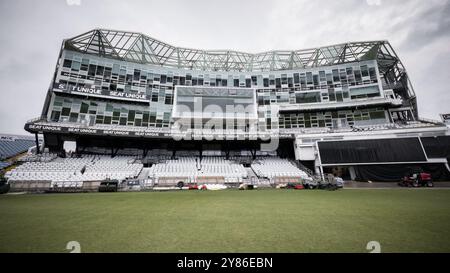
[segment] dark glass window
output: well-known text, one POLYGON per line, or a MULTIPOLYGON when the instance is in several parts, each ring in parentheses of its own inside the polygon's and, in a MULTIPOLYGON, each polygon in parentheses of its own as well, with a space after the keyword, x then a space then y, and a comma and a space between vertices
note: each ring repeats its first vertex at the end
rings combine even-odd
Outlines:
POLYGON ((134 71, 133 78, 134 81, 139 81, 140 77, 140 70, 135 69, 134 71))
POLYGON ((297 93, 296 96, 296 103, 309 103, 320 102, 320 93, 318 92, 313 92, 309 93, 297 93))
POLYGON ((285 85, 286 83, 287 85, 287 75, 286 74, 282 74, 281 77, 281 84, 285 85))
POLYGON ((275 85, 277 88, 281 88, 281 79, 280 78, 276 78, 275 81, 275 85))
POLYGON ((134 121, 135 117, 135 112, 134 110, 130 110, 128 116, 128 121, 134 121))
POLYGON ((105 116, 104 119, 104 124, 111 124, 111 122, 112 118, 109 116, 105 116))
POLYGON ((318 75, 313 75, 313 81, 315 86, 319 85, 319 79, 318 75))
POLYGON ((160 83, 165 84, 167 81, 167 76, 165 75, 161 75, 161 79, 160 83))
POLYGON ((326 76, 325 71, 319 71, 319 75, 320 79, 321 82, 325 82, 326 80, 326 76))
POLYGON ((377 78, 376 73, 376 71, 374 67, 370 67, 369 70, 369 74, 371 79, 375 79, 377 78))
POLYGON ((72 62, 71 60, 65 59, 64 58, 63 67, 70 68, 71 68, 72 62))
POLYGON ((152 123, 156 122, 156 113, 150 113, 150 118, 149 122, 152 123))
POLYGON ((293 76, 295 85, 296 84, 298 84, 300 82, 299 78, 299 74, 298 73, 294 73, 293 76))
POLYGON ((354 70, 355 76, 355 78, 357 82, 361 82, 362 80, 361 71, 359 70, 354 70))
POLYGON ((51 121, 55 122, 59 121, 60 115, 61 113, 58 111, 52 111, 51 117, 51 121))
POLYGON ((333 81, 335 82, 339 82, 340 80, 339 75, 339 71, 337 69, 333 69, 335 70, 332 70, 333 77, 333 81))
POLYGON ((172 104, 172 95, 170 94, 166 94, 165 99, 165 104, 170 104, 168 105, 172 104))
POLYGON ((78 113, 71 113, 69 119, 70 122, 76 122, 78 117, 78 113))
POLYGON ((307 82, 308 85, 313 84, 313 77, 311 72, 307 72, 306 74, 306 78, 307 82))
POLYGON ((361 72, 363 77, 365 77, 369 76, 369 74, 367 65, 363 65, 362 67, 361 65, 361 72))
POLYGON ((102 66, 97 66, 96 75, 101 76, 102 76, 104 71, 104 67, 102 66))
POLYGON ((62 109, 61 115, 64 116, 69 116, 70 112, 70 108, 65 107, 63 108, 62 109))
POLYGON ((89 105, 86 103, 82 102, 80 110, 80 113, 88 113, 88 111, 89 105))
POLYGON ((95 76, 96 66, 97 65, 89 65, 88 70, 88 75, 91 76, 95 76))
POLYGON ((112 69, 108 67, 106 67, 104 73, 104 78, 105 80, 109 80, 111 76, 111 71, 112 69))

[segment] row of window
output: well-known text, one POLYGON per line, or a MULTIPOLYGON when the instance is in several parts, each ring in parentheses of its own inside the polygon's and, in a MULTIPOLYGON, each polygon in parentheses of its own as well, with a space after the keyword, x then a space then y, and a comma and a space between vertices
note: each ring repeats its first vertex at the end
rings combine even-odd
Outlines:
POLYGON ((246 74, 209 74, 199 71, 166 71, 162 68, 150 70, 149 67, 132 63, 107 59, 65 51, 62 68, 55 82, 82 87, 94 85, 104 90, 117 91, 129 93, 139 93, 151 95, 153 101, 163 102, 170 105, 173 101, 171 97, 175 85, 192 86, 217 86, 240 87, 252 87, 257 89, 258 95, 264 97, 259 100, 261 105, 267 105, 271 103, 304 103, 326 101, 340 101, 340 98, 357 98, 357 96, 351 96, 345 91, 379 83, 375 61, 370 61, 318 68, 310 71, 274 72, 256 75, 246 74), (301 91, 320 91, 328 89, 328 96, 313 94, 289 96, 294 92, 301 91), (265 95, 269 89, 271 94, 269 99, 265 95))
POLYGON ((300 91, 294 89, 282 92, 278 92, 274 89, 261 89, 257 91, 258 105, 267 105, 285 103, 293 104, 308 103, 331 102, 339 102, 348 101, 354 99, 368 98, 380 96, 379 86, 375 84, 350 89, 346 86, 339 88, 333 88, 317 91, 300 91))
POLYGON ((285 114, 280 114, 279 123, 279 128, 285 129, 298 128, 312 128, 319 127, 338 128, 359 125, 363 125, 377 123, 386 123, 386 111, 382 108, 369 108, 371 109, 358 110, 350 111, 352 110, 307 113, 285 114))
MULTIPOLYGON (((274 87, 278 88, 299 86, 305 88, 309 86, 314 86, 316 87, 325 85, 342 84, 354 85, 357 83, 362 83, 364 79, 377 80, 376 70, 375 66, 361 65, 355 66, 355 63, 350 66, 328 70, 322 70, 315 72, 298 72, 290 74, 270 75, 253 75, 249 76, 243 75, 211 75, 207 74, 203 75, 193 76, 189 73, 183 76, 175 75, 171 72, 167 72, 167 74, 160 74, 137 69, 133 69, 132 73, 127 73, 127 67, 114 64, 110 67, 102 65, 89 64, 81 65, 80 62, 64 59, 63 64, 63 68, 68 68, 62 70, 61 75, 86 80, 94 80, 98 79, 103 82, 124 85, 144 87, 151 87, 154 83, 161 84, 186 85, 193 86, 202 85, 213 86, 256 87, 274 87)), ((84 62, 88 63, 90 59, 82 59, 84 62)))
POLYGON ((169 127, 171 113, 162 111, 149 111, 149 106, 127 104, 85 100, 55 96, 50 119, 55 122, 68 122, 85 123, 90 125, 99 124, 110 124, 131 126, 154 127, 169 127))
MULTIPOLYGON (((50 119, 55 122, 68 122, 85 123, 89 125, 102 124, 111 124, 131 126, 152 127, 169 127, 171 122, 171 113, 167 112, 149 111, 148 106, 107 102, 103 101, 85 100, 55 96, 50 119)), ((384 108, 371 108, 362 110, 352 110, 307 113, 285 114, 280 114, 278 125, 280 129, 324 127, 334 128, 357 125, 378 120, 382 122, 387 122, 384 108)), ((269 129, 273 126, 271 117, 266 115, 265 119, 265 125, 269 129)), ((243 126, 248 130, 248 124, 244 124, 240 125, 235 122, 235 129, 244 129, 239 126, 243 126)))

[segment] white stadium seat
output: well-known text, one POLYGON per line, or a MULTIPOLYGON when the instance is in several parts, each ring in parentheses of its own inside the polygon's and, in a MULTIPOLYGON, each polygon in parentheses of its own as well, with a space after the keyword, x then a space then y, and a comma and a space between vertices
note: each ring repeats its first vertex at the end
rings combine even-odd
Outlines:
POLYGON ((126 156, 119 156, 112 158, 108 156, 98 155, 85 155, 81 158, 57 158, 47 162, 38 160, 35 162, 27 162, 6 173, 5 176, 10 182, 19 181, 52 181, 54 186, 61 186, 65 182, 72 182, 72 184, 65 183, 64 185, 79 185, 80 182, 87 181, 97 181, 107 179, 116 179, 120 181, 130 178, 134 178, 138 176, 144 165, 135 161, 134 157, 126 156))
POLYGON ((251 167, 257 176, 271 179, 277 177, 298 177, 304 179, 308 179, 309 175, 295 166, 288 160, 277 157, 264 157, 260 158, 251 164, 251 167))

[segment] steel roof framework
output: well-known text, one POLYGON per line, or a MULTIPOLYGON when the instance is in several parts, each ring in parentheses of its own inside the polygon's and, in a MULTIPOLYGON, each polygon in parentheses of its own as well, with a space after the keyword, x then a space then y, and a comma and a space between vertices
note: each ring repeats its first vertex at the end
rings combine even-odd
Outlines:
POLYGON ((388 41, 375 41, 353 42, 314 48, 301 50, 277 50, 258 53, 248 53, 231 50, 207 50, 177 47, 158 40, 141 33, 103 29, 95 29, 69 39, 64 40, 64 48, 84 53, 131 62, 174 68, 194 70, 216 71, 262 72, 271 71, 290 70, 333 65, 366 60, 377 60, 379 70, 387 83, 396 86, 402 85, 405 89, 408 96, 415 105, 415 94, 404 67, 397 55, 388 41))

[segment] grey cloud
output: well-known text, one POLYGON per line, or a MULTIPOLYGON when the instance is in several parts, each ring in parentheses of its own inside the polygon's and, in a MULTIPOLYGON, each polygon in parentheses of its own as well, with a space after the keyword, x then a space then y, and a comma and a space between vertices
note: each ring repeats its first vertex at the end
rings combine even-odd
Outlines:
POLYGON ((416 16, 405 22, 403 24, 400 28, 409 28, 407 37, 402 44, 403 47, 410 50, 416 50, 431 43, 435 40, 450 36, 450 1, 443 1, 443 3, 435 6, 431 5, 424 10, 418 12, 416 16))

